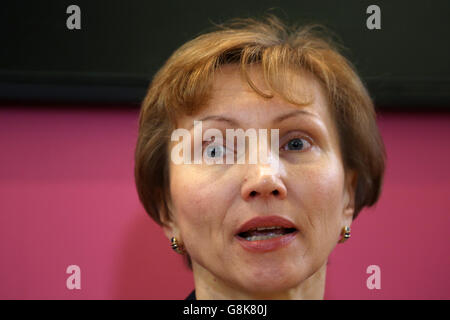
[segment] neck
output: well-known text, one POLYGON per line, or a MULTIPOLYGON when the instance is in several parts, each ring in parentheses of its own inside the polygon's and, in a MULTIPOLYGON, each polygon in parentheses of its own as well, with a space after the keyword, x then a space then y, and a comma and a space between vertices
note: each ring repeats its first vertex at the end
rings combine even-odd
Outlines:
POLYGON ((322 300, 324 296, 326 273, 326 261, 315 273, 294 287, 279 292, 267 293, 249 292, 228 284, 208 271, 208 270, 193 262, 193 268, 196 296, 196 300, 261 300, 265 299, 276 300, 322 300))

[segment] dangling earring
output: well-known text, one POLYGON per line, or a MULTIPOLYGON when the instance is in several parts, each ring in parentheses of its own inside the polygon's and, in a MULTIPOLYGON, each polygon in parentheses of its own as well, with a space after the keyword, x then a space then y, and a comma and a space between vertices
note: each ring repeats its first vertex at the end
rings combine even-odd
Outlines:
POLYGON ((179 245, 178 240, 174 237, 172 237, 171 240, 171 245, 172 249, 178 253, 183 255, 184 253, 184 248, 180 243, 179 245))
POLYGON ((339 243, 343 243, 344 242, 351 237, 351 231, 349 226, 345 226, 344 228, 343 226, 342 234, 341 232, 342 237, 339 242, 339 243))

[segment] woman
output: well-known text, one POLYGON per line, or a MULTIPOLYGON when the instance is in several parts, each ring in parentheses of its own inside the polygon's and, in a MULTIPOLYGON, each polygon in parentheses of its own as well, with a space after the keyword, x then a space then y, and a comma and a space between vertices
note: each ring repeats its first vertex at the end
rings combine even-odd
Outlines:
MULTIPOLYGON (((350 238, 350 225, 364 207, 373 205, 379 199, 385 163, 385 152, 376 123, 374 108, 368 93, 352 66, 337 50, 332 41, 314 27, 288 28, 274 16, 259 21, 250 19, 234 21, 186 43, 176 51, 154 77, 142 105, 136 154, 135 176, 139 197, 149 215, 162 227, 174 250, 186 257, 193 271, 195 290, 189 297, 199 299, 323 299, 327 260, 337 243, 350 238), (250 143, 234 151, 234 140, 218 139, 221 132, 224 138, 230 129, 254 130, 265 129, 272 134, 258 137, 260 143, 272 139, 265 161, 250 162, 246 156, 255 150, 250 143), (200 122, 203 131, 213 129, 216 134, 201 138, 200 144, 191 137, 200 122), (193 139, 181 147, 172 134, 178 129, 184 130, 184 140, 193 139), (189 161, 199 154, 201 162, 189 161), (186 161, 173 161, 178 154, 186 161), (220 161, 230 154, 231 162, 220 161)), ((261 150, 263 144, 259 143, 256 149, 261 150)))

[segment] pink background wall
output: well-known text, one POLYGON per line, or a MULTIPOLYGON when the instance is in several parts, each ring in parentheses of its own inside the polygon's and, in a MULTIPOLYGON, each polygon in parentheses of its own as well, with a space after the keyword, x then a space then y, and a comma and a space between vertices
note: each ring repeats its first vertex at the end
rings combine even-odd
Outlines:
MULTIPOLYGON (((133 153, 137 136, 137 109, 83 107, 36 108, 8 107, 0 108, 0 299, 184 299, 193 287, 192 276, 178 255, 173 252, 159 227, 151 221, 138 201, 133 180, 133 153), (66 267, 73 264, 81 267, 81 290, 67 290, 66 285, 66 267)), ((449 251, 450 229, 450 113, 384 113, 379 114, 379 123, 388 153, 387 171, 383 193, 377 206, 362 213, 352 226, 352 238, 333 252, 328 269, 326 299, 450 299, 450 256, 449 251), (381 269, 381 290, 369 290, 366 285, 366 267, 377 264, 381 269)))

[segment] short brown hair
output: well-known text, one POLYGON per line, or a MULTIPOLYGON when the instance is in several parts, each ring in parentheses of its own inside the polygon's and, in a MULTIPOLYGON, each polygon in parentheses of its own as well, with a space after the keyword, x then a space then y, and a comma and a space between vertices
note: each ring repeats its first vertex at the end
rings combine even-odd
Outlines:
POLYGON ((259 90, 248 76, 247 67, 252 64, 260 64, 266 81, 270 89, 289 102, 299 105, 303 104, 288 92, 283 70, 307 71, 313 74, 320 82, 328 96, 329 108, 338 130, 340 147, 343 155, 344 169, 354 169, 357 173, 354 219, 364 207, 373 205, 379 199, 385 167, 385 149, 377 127, 375 110, 369 94, 352 65, 339 51, 337 46, 323 27, 316 25, 309 25, 298 27, 287 27, 277 17, 270 15, 261 20, 249 19, 239 19, 217 26, 217 30, 199 36, 183 45, 175 51, 153 78, 141 107, 138 138, 135 156, 135 180, 140 200, 148 214, 160 225, 165 217, 161 217, 161 212, 170 213, 169 174, 169 164, 168 149, 171 133, 175 128, 177 118, 181 115, 192 115, 199 111, 208 99, 214 74, 223 64, 239 64, 242 75, 256 93, 267 98, 274 96, 259 90))

